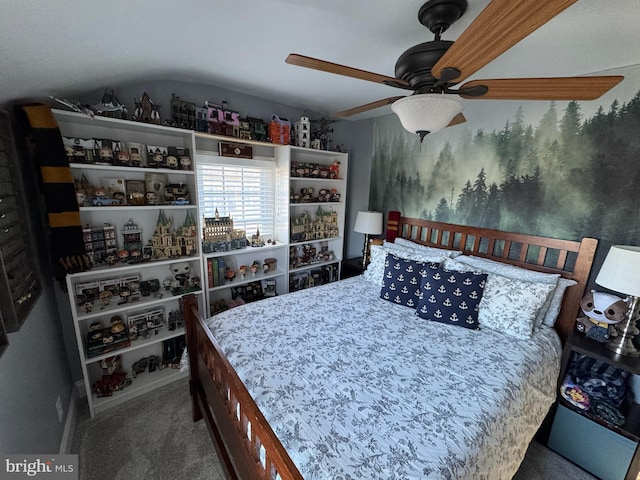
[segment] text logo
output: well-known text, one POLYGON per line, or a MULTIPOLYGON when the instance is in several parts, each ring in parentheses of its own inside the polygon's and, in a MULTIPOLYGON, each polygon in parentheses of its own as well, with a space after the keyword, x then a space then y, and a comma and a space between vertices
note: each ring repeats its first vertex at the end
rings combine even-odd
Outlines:
POLYGON ((57 480, 78 480, 78 455, 0 455, 0 480, 36 479, 57 480))

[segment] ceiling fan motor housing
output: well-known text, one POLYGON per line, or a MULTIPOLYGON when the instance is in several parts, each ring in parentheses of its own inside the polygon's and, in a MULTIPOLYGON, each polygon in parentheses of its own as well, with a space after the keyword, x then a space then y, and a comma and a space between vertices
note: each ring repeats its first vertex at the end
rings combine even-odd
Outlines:
POLYGON ((453 43, 452 41, 442 41, 439 36, 453 23, 463 15, 467 7, 467 0, 428 0, 420 9, 418 13, 418 20, 436 36, 434 41, 422 43, 406 50, 397 60, 395 68, 395 77, 404 80, 409 83, 413 90, 426 93, 432 91, 437 80, 431 73, 431 69, 453 43))
POLYGON ((454 42, 450 41, 435 40, 428 42, 422 43, 408 49, 398 59, 395 66, 395 77, 404 80, 409 83, 413 90, 425 90, 430 91, 437 80, 431 73, 431 70, 434 65, 454 42))

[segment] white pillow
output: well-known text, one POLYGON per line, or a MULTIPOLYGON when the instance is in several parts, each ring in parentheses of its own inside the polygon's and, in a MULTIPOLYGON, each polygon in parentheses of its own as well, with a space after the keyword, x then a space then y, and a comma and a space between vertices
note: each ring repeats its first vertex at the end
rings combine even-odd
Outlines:
POLYGON ((472 267, 476 270, 488 273, 494 273, 509 278, 531 282, 546 283, 556 285, 561 274, 552 274, 540 272, 488 259, 480 257, 466 255, 456 256, 456 261, 472 267))
POLYGON ((387 252, 383 249, 382 245, 370 245, 370 262, 363 274, 364 279, 376 285, 382 286, 385 266, 385 261, 387 252))
POLYGON ((533 282, 529 282, 506 277, 495 274, 489 274, 482 299, 479 306, 478 320, 482 328, 489 328, 517 338, 529 338, 532 334, 536 318, 548 295, 554 289, 556 285, 533 282))
POLYGON ((551 327, 553 327, 560 311, 561 306, 565 291, 569 287, 577 284, 577 282, 571 279, 559 278, 557 286, 554 291, 547 311, 543 319, 542 324, 551 327))
POLYGON ((455 258, 463 253, 460 251, 450 250, 442 248, 432 247, 424 245, 417 243, 405 238, 398 237, 394 240, 393 244, 398 245, 403 247, 407 247, 422 251, 429 253, 440 253, 451 258, 455 258))
MULTIPOLYGON (((494 273, 505 277, 523 281, 557 285, 561 274, 552 274, 531 270, 516 266, 480 257, 464 255, 455 258, 457 261, 474 269, 486 273, 494 273)), ((553 297, 554 291, 548 293, 544 301, 543 305, 539 310, 534 326, 539 327, 543 322, 548 313, 553 297)))
POLYGON ((419 251, 411 248, 401 246, 386 242, 382 245, 371 245, 370 256, 370 262, 363 274, 364 279, 376 285, 382 286, 385 264, 386 254, 390 253, 404 259, 428 263, 442 263, 446 258, 439 249, 433 249, 437 251, 432 253, 419 251))

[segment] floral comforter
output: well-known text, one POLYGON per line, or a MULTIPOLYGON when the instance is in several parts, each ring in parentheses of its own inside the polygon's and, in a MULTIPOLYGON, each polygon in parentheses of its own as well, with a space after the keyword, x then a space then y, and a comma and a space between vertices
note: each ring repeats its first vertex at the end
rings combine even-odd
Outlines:
POLYGON ((419 319, 411 309, 379 299, 380 288, 357 276, 350 279, 253 303, 215 315, 207 323, 227 356, 305 479, 475 479, 510 479, 517 470, 533 436, 554 400, 561 348, 557 335, 549 327, 537 332, 529 340, 520 340, 489 330, 470 330, 419 319))

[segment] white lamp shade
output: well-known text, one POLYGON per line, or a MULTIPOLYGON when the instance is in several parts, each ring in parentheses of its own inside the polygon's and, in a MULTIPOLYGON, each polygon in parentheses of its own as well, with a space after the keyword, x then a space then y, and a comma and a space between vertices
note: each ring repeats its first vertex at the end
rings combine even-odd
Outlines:
POLYGON ((369 211, 359 211, 357 214, 354 230, 355 232, 373 235, 378 235, 382 233, 383 227, 383 215, 381 212, 369 211))
POLYGON ((633 296, 640 297, 640 247, 634 246, 613 245, 610 249, 606 257, 595 281, 599 285, 613 291, 622 293, 633 296))
POLYGON ((430 93, 432 94, 416 94, 401 98, 392 104, 392 109, 399 118, 403 127, 410 132, 420 134, 420 132, 433 133, 443 129, 448 126, 452 119, 463 110, 463 103, 461 98, 456 95, 430 93))

